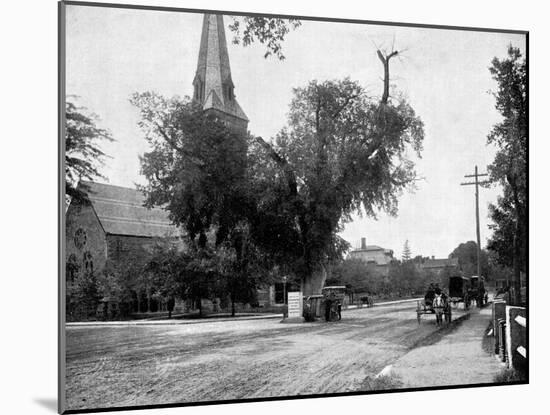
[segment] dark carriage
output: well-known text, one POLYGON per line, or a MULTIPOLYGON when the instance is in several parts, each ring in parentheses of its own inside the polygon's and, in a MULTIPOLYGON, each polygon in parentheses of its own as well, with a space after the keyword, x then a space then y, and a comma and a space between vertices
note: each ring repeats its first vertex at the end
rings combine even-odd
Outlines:
POLYGON ((477 306, 480 307, 484 306, 488 300, 488 293, 484 285, 484 278, 477 276, 471 276, 470 279, 470 286, 468 290, 468 295, 471 300, 475 299, 477 306))
POLYGON ((471 300, 470 293, 471 287, 471 283, 470 279, 465 277, 459 276, 453 276, 449 278, 449 303, 456 307, 459 303, 463 303, 464 309, 468 309, 470 305, 471 300))
POLYGON ((322 288, 322 294, 324 298, 325 314, 325 321, 341 320, 341 309, 343 305, 347 289, 345 286, 330 286, 322 288))
POLYGON ((341 309, 344 303, 345 297, 347 290, 346 286, 327 286, 322 289, 322 294, 318 295, 312 295, 304 298, 303 316, 306 321, 314 321, 322 316, 327 321, 341 320, 341 309))

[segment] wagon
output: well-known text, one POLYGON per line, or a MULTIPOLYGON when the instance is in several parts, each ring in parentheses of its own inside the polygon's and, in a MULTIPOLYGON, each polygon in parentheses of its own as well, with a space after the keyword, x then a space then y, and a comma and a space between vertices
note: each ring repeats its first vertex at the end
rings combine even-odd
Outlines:
POLYGON ((344 302, 346 291, 346 286, 327 286, 322 289, 322 294, 324 298, 325 312, 325 319, 328 321, 336 320, 340 320, 341 318, 340 310, 344 302))
POLYGON ((487 292, 484 286, 484 278, 477 276, 471 276, 470 279, 470 286, 468 290, 468 294, 470 299, 475 299, 478 307, 482 307, 483 305, 487 303, 487 292))
MULTIPOLYGON (((421 324, 421 315, 431 314, 436 315, 436 308, 433 307, 433 305, 428 303, 424 300, 417 301, 417 306, 416 311, 418 324, 421 324)), ((452 319, 452 310, 448 301, 444 305, 442 309, 442 313, 444 317, 445 323, 450 323, 452 319)))
POLYGON ((303 316, 306 322, 313 322, 322 315, 322 304, 324 300, 324 295, 312 295, 310 296, 304 297, 303 304, 303 316))
POLYGON ((454 276, 449 278, 449 300, 450 304, 456 307, 462 301, 464 309, 468 309, 470 305, 471 299, 469 294, 469 290, 471 286, 470 279, 460 276, 454 276))
POLYGON ((340 319, 339 309, 344 303, 346 288, 345 286, 327 286, 322 289, 322 294, 311 295, 304 298, 303 316, 306 321, 311 322, 323 316, 327 321, 338 320, 340 319), (327 311, 327 306, 329 307, 327 311))

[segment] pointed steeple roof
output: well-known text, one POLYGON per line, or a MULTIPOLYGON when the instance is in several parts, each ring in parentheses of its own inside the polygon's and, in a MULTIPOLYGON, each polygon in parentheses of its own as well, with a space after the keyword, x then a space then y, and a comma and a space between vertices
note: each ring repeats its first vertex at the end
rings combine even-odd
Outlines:
POLYGON ((234 94, 234 85, 232 79, 224 27, 222 15, 204 14, 201 39, 197 68, 193 83, 194 87, 194 100, 199 102, 205 110, 210 109, 215 109, 243 120, 248 121, 247 117, 236 100, 234 94))

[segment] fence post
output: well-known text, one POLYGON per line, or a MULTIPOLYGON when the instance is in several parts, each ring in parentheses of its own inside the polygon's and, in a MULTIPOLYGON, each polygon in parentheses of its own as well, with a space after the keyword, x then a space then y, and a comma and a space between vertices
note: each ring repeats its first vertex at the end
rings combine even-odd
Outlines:
POLYGON ((506 362, 506 357, 507 359, 506 352, 506 322, 503 318, 498 320, 499 343, 499 348, 498 353, 499 357, 502 362, 506 362))
POLYGON ((526 337, 526 309, 522 307, 506 306, 506 344, 508 359, 508 364, 510 368, 518 369, 522 369, 525 367, 527 360, 526 337))
POLYGON ((493 329, 493 333, 495 340, 495 347, 494 354, 500 354, 500 344, 501 344, 499 335, 500 331, 499 320, 504 320, 506 315, 506 302, 501 300, 493 301, 492 313, 493 329))

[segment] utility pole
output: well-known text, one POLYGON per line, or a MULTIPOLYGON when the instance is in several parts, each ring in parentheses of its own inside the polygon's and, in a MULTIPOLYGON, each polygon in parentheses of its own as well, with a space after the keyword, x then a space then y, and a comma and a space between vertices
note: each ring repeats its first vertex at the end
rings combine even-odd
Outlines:
POLYGON ((481 266, 480 261, 481 255, 480 236, 479 213, 479 185, 484 184, 490 183, 490 181, 479 181, 479 177, 489 176, 485 173, 482 174, 478 173, 478 168, 476 164, 475 169, 475 173, 472 175, 465 175, 464 178, 469 178, 474 177, 476 181, 472 182, 461 183, 462 186, 469 185, 475 185, 476 214, 476 225, 477 247, 477 276, 481 278, 481 266))

